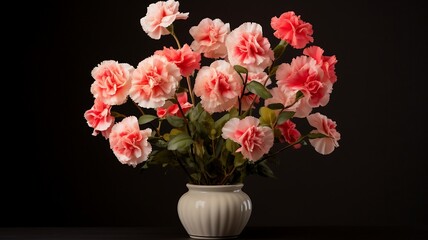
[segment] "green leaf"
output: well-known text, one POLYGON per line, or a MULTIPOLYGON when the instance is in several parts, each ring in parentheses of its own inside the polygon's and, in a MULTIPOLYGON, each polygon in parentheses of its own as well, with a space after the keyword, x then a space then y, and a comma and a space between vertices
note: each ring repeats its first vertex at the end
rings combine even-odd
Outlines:
POLYGON ((238 117, 239 115, 238 109, 234 107, 229 110, 230 118, 231 120, 231 118, 238 117))
POLYGON ((179 128, 183 127, 185 122, 183 117, 173 116, 168 116, 166 119, 170 125, 172 125, 174 127, 179 128))
POLYGON ((178 102, 175 98, 171 98, 167 100, 174 104, 178 104, 178 102))
POLYGON ((167 149, 170 150, 183 150, 189 147, 193 142, 192 138, 188 135, 186 133, 182 133, 175 136, 168 142, 168 146, 167 149))
POLYGON ((114 117, 121 117, 125 118, 127 116, 125 115, 115 111, 111 111, 111 115, 114 117))
POLYGON ((211 132, 211 131, 214 127, 214 121, 212 117, 208 112, 204 111, 202 111, 196 120, 189 122, 189 125, 191 130, 195 135, 200 136, 210 136, 211 132))
POLYGON ((281 124, 290 119, 294 116, 295 112, 291 111, 284 111, 282 112, 278 115, 278 117, 277 124, 281 124))
POLYGON ((171 128, 170 135, 170 136, 174 136, 177 135, 184 132, 183 131, 183 130, 175 128, 173 128, 172 130, 171 128))
POLYGON ((213 136, 217 137, 221 135, 223 126, 224 126, 226 122, 230 120, 230 115, 229 113, 224 115, 216 121, 215 121, 214 125, 215 135, 213 136))
POLYGON ((265 163, 267 162, 262 162, 258 164, 256 164, 257 168, 257 174, 264 177, 275 178, 276 178, 273 172, 270 167, 265 163))
POLYGON ((188 92, 188 89, 183 87, 179 87, 176 91, 176 93, 188 92))
POLYGON ((203 158, 204 155, 206 151, 203 139, 197 139, 193 142, 194 144, 194 151, 195 149, 194 153, 195 153, 197 157, 202 158, 203 158))
POLYGON ((139 117, 138 122, 140 125, 151 122, 152 121, 158 118, 156 117, 158 116, 151 115, 145 114, 147 115, 141 115, 143 116, 139 117))
POLYGON ((277 110, 285 108, 284 107, 284 105, 280 103, 271 103, 273 104, 269 104, 267 107, 273 110, 277 110))
POLYGON ((282 136, 282 135, 281 131, 277 128, 274 129, 274 134, 275 138, 281 138, 282 136))
POLYGON ((296 100, 295 99, 296 103, 298 100, 304 97, 304 96, 303 92, 299 90, 300 91, 296 92, 296 98, 295 96, 296 100))
POLYGON ((250 81, 246 86, 247 90, 259 96, 264 99, 267 99, 272 97, 271 93, 267 90, 265 86, 262 84, 256 81, 250 81))
POLYGON ((205 126, 204 127, 205 132, 210 132, 210 131, 214 126, 214 120, 210 114, 208 112, 204 111, 199 115, 198 121, 201 125, 205 126))
POLYGON ((193 173, 190 175, 191 177, 194 182, 195 183, 199 183, 201 179, 201 174, 199 173, 193 173))
POLYGON ((150 143, 155 146, 159 148, 166 148, 167 146, 167 142, 164 141, 164 140, 157 138, 149 138, 150 143))
MULTIPOLYGON (((229 151, 225 148, 223 148, 220 155, 219 160, 222 166, 225 168, 228 166, 228 162, 229 158, 231 155, 229 151)), ((226 145, 225 143, 224 145, 226 145)))
POLYGON ((241 74, 243 73, 244 74, 248 74, 248 70, 244 67, 239 65, 235 65, 233 66, 235 70, 235 71, 241 74))
POLYGON ((235 179, 236 183, 243 183, 249 174, 247 172, 245 168, 239 171, 239 173, 240 173, 238 177, 237 175, 236 181, 235 179))
POLYGON ((235 153, 236 151, 239 147, 238 143, 235 142, 229 139, 226 139, 226 144, 225 142, 226 149, 230 152, 235 153))
POLYGON ((174 155, 171 151, 165 149, 159 151, 155 150, 151 153, 147 161, 143 162, 147 165, 148 168, 149 166, 150 165, 160 165, 163 167, 167 167, 165 166, 172 167, 178 167, 179 163, 174 155))
POLYGON ((149 168, 147 161, 145 162, 144 162, 141 168, 141 170, 145 170, 149 168))
POLYGON ((274 125, 276 121, 276 116, 275 111, 263 106, 259 110, 260 118, 260 124, 266 126, 270 126, 270 127, 274 126, 274 125))
POLYGON ((187 165, 187 168, 193 172, 194 171, 199 171, 199 166, 196 165, 195 161, 193 161, 193 160, 190 156, 188 157, 184 157, 179 159, 177 158, 178 161, 182 161, 182 162, 186 167, 187 165))
POLYGON ((235 156, 234 161, 234 165, 235 167, 239 167, 243 165, 246 161, 247 161, 249 160, 245 159, 241 153, 235 153, 234 156, 235 156))
POLYGON ((275 59, 277 59, 281 57, 285 50, 286 46, 285 44, 282 44, 282 42, 276 46, 273 50, 274 51, 274 55, 275 59))
POLYGON ((216 145, 216 149, 215 149, 216 151, 213 156, 213 157, 217 158, 216 159, 220 157, 221 152, 222 152, 225 140, 223 138, 219 138, 216 145))
POLYGON ((320 138, 329 137, 326 135, 321 133, 317 133, 313 132, 315 133, 309 133, 308 136, 309 139, 313 139, 320 138))
POLYGON ((199 117, 204 110, 202 107, 201 103, 199 102, 196 106, 189 111, 189 120, 192 122, 197 121, 199 117))

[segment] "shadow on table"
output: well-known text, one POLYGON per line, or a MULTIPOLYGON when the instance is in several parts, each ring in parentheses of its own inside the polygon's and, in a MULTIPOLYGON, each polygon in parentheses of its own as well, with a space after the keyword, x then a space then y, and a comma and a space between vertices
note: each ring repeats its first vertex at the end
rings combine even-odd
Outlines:
MULTIPOLYGON (((392 240, 428 240, 428 233, 427 228, 401 227, 255 227, 247 226, 237 240, 253 239, 274 240, 356 240, 381 240, 385 239, 392 240)), ((30 227, 24 228, 19 227, 15 228, 0 228, 0 240, 85 240, 167 240, 191 240, 183 228, 132 227, 128 228, 116 227, 111 228, 105 227, 81 227, 75 228, 71 227, 55 228, 57 227, 39 228, 34 228, 30 227)))
POLYGON ((344 240, 362 239, 367 240, 381 240, 385 239, 392 240, 428 240, 428 227, 389 226, 387 227, 362 226, 358 227, 354 226, 324 226, 320 227, 247 227, 241 234, 240 239, 262 239, 271 240, 275 239, 294 240, 298 240, 302 239, 309 240, 322 240, 326 239, 333 240, 337 239, 344 240))

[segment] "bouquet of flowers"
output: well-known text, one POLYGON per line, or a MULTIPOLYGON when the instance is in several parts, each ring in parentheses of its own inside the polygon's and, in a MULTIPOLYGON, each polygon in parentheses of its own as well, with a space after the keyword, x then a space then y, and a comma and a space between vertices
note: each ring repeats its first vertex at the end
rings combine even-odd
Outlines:
POLYGON ((274 174, 267 162, 285 149, 298 150, 310 145, 321 154, 330 154, 338 145, 340 134, 336 129, 336 122, 313 110, 327 104, 337 78, 335 71, 336 56, 326 56, 322 48, 313 44, 313 26, 291 10, 270 19, 277 45, 273 47, 268 39, 263 35, 262 26, 254 22, 246 22, 233 29, 220 19, 203 18, 197 26, 190 27, 189 32, 194 41, 183 45, 173 27, 177 20, 186 20, 190 15, 179 11, 179 2, 174 0, 154 2, 148 6, 146 15, 140 19, 142 29, 153 39, 158 40, 162 37, 169 35, 175 39, 176 45, 158 49, 135 66, 113 60, 105 60, 94 67, 91 73, 94 80, 90 87, 94 100, 93 106, 84 113, 84 118, 93 130, 92 136, 101 135, 107 140, 113 153, 121 163, 135 167, 139 165, 143 169, 156 165, 182 168, 190 184, 213 185, 242 183, 251 173, 270 177, 274 174), (294 57, 290 62, 280 62, 287 47, 302 50, 302 55, 294 57), (113 110, 118 105, 134 104, 140 114, 130 115, 113 110), (304 134, 299 131, 296 122, 300 119, 306 119, 312 130, 304 134), (202 59, 210 62, 202 67, 202 59))

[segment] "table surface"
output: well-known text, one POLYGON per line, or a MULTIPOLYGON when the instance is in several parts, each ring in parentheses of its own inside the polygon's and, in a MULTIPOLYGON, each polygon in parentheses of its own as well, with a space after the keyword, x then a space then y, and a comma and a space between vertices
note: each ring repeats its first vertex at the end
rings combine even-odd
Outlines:
MULTIPOLYGON (((428 229, 420 227, 395 227, 391 226, 385 227, 351 227, 340 226, 336 227, 246 227, 237 240, 252 239, 257 239, 274 240, 278 239, 291 240, 322 240, 326 239, 333 240, 355 240, 359 239, 370 240, 380 240, 384 239, 393 240, 428 240, 428 229)), ((0 240, 19 240, 23 239, 28 240, 94 240, 148 240, 165 239, 172 240, 174 239, 187 240, 191 239, 183 229, 144 227, 42 227, 9 227, 5 228, 0 228, 0 240)))

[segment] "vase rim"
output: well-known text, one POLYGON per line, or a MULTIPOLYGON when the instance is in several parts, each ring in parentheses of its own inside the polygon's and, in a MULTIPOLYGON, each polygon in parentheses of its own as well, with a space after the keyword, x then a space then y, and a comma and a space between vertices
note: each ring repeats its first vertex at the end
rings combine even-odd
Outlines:
POLYGON ((187 183, 186 185, 188 189, 197 190, 237 190, 241 189, 244 185, 243 183, 219 185, 211 185, 195 184, 187 183))
POLYGON ((227 186, 236 186, 241 185, 241 186, 245 185, 243 183, 229 184, 215 184, 211 185, 199 184, 186 183, 186 185, 195 186, 205 186, 205 187, 207 186, 212 187, 227 186))

